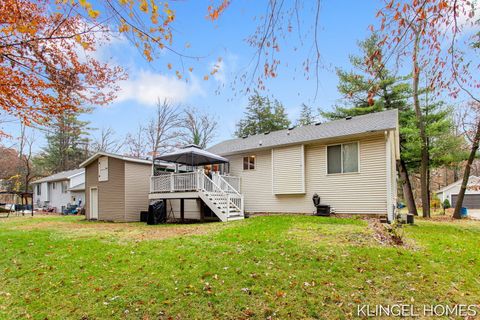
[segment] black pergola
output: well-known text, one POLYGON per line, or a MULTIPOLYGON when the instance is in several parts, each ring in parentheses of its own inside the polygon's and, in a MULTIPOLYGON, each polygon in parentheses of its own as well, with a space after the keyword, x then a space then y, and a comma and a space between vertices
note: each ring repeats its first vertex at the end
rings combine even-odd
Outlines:
POLYGON ((228 159, 225 158, 202 149, 196 145, 192 144, 184 147, 174 152, 168 153, 154 159, 164 161, 195 167, 193 166, 201 166, 206 165, 228 163, 228 159))

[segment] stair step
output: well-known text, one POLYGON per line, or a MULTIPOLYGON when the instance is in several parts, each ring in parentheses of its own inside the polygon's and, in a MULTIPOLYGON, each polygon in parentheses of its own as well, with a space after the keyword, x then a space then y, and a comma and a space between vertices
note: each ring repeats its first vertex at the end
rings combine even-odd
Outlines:
POLYGON ((227 219, 227 221, 231 221, 240 220, 244 219, 244 216, 229 216, 227 219))

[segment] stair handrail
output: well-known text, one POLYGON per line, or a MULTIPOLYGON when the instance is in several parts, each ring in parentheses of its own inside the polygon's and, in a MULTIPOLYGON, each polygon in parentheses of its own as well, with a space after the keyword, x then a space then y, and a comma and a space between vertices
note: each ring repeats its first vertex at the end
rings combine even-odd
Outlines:
POLYGON ((232 191, 238 196, 240 197, 244 196, 229 183, 224 179, 222 175, 218 174, 217 173, 218 178, 226 185, 228 190, 224 190, 227 192, 232 191))
MULTIPOLYGON (((219 174, 215 174, 215 176, 219 179, 220 183, 225 185, 227 190, 224 190, 226 193, 231 195, 230 200, 233 204, 239 211, 243 213, 243 208, 244 198, 242 194, 232 186, 219 174), (238 204, 233 200, 232 199, 232 195, 234 199, 239 199, 238 204)), ((221 187, 220 188, 223 190, 221 187)))
POLYGON ((202 181, 203 181, 202 185, 202 189, 208 191, 205 187, 205 178, 211 183, 214 188, 213 192, 217 192, 225 196, 227 203, 227 216, 228 216, 230 209, 230 204, 231 204, 240 211, 242 211, 243 210, 239 207, 232 201, 230 197, 231 195, 218 186, 218 185, 203 172, 199 172, 202 176, 202 181))
POLYGON ((240 193, 241 193, 241 178, 236 176, 226 175, 219 174, 231 187, 240 193), (238 184, 238 187, 235 185, 238 184))

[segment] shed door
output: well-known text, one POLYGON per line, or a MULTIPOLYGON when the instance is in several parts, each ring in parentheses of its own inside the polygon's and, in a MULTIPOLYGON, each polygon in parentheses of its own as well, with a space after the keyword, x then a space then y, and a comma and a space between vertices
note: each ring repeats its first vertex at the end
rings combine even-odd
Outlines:
POLYGON ((98 159, 98 181, 108 181, 108 157, 103 156, 98 159))
POLYGON ((98 219, 98 189, 96 188, 91 188, 90 191, 90 219, 98 219))
MULTIPOLYGON (((463 203, 463 207, 465 207, 469 209, 480 209, 480 194, 466 194, 463 203)), ((452 207, 455 207, 458 197, 459 196, 455 194, 452 194, 452 207)))

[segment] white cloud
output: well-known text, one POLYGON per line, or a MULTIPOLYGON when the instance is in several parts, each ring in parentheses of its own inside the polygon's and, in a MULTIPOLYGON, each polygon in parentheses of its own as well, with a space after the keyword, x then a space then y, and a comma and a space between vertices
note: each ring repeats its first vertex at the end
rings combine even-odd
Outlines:
POLYGON ((142 70, 137 73, 131 73, 129 79, 119 83, 120 90, 118 94, 118 97, 115 102, 134 101, 140 104, 151 106, 155 105, 158 98, 162 99, 166 98, 178 102, 183 102, 192 96, 205 94, 199 82, 195 77, 191 77, 189 82, 179 79, 175 76, 169 76, 149 71, 142 70))
POLYGON ((213 74, 213 78, 217 81, 223 84, 226 80, 226 66, 224 60, 219 60, 221 61, 216 61, 211 63, 210 66, 211 69, 217 71, 213 74))
POLYGON ((226 53, 224 57, 215 61, 209 62, 209 72, 215 69, 217 70, 213 75, 214 79, 221 84, 225 84, 234 74, 236 72, 238 56, 231 53, 226 53))

